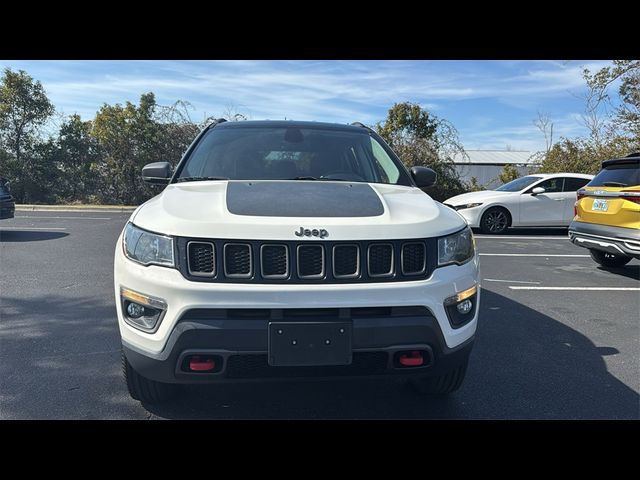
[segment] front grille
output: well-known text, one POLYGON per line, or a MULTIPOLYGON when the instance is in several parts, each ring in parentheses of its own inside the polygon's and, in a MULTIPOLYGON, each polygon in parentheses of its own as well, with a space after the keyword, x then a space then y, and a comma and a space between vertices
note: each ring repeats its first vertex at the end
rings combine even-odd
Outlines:
POLYGON ((360 262, 359 257, 359 249, 357 245, 336 245, 333 250, 333 273, 336 278, 345 278, 354 277, 359 274, 359 266, 360 262))
POLYGON ((215 247, 213 243, 207 242, 189 242, 187 246, 188 268, 190 274, 198 276, 213 276, 215 273, 215 247))
POLYGON ((324 247, 321 245, 315 244, 317 245, 299 245, 297 251, 298 275, 301 278, 320 278, 324 276, 324 247))
POLYGON ((416 242, 414 243, 406 243, 402 249, 402 273, 405 275, 417 275, 422 273, 426 267, 426 251, 424 243, 420 242, 416 242))
POLYGON ((261 269, 263 277, 268 278, 287 278, 289 269, 288 250, 286 245, 262 245, 261 250, 261 269))
POLYGON ((267 354, 256 354, 234 355, 230 356, 227 361, 226 376, 230 378, 270 378, 305 377, 324 377, 359 375, 372 375, 384 373, 388 364, 388 354, 384 352, 354 352, 351 364, 342 366, 312 366, 290 367, 273 367, 268 364, 267 354))
POLYGON ((261 283, 298 283, 302 284, 321 283, 367 283, 416 280, 428 278, 437 265, 437 239, 433 238, 410 240, 366 241, 282 241, 277 243, 268 241, 189 238, 177 237, 176 242, 176 257, 179 270, 188 280, 200 282, 261 283))
POLYGON ((247 278, 251 277, 252 267, 252 263, 251 246, 247 244, 233 243, 227 243, 224 248, 224 269, 226 277, 237 278, 247 278))
POLYGON ((369 275, 373 277, 388 276, 393 275, 393 247, 389 244, 374 244, 369 246, 368 257, 368 263, 369 275))

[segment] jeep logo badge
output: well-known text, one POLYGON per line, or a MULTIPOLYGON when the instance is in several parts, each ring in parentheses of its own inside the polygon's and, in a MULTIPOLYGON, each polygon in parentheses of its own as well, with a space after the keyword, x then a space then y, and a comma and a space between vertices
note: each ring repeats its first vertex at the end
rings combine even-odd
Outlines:
POLYGON ((306 229, 302 227, 301 226, 299 230, 294 232, 296 236, 300 237, 305 236, 309 237, 312 236, 323 238, 327 237, 329 235, 327 230, 323 229, 306 229))

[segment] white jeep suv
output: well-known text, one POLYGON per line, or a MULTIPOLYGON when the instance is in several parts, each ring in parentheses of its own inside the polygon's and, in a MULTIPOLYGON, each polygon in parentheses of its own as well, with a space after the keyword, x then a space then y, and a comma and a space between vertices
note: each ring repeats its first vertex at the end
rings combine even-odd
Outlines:
POLYGON ((146 165, 142 172, 146 182, 167 184, 163 192, 137 208, 124 228, 115 249, 114 274, 118 322, 122 340, 123 368, 131 397, 147 403, 162 401, 175 391, 176 384, 266 379, 404 375, 423 393, 446 394, 458 389, 462 382, 476 331, 479 297, 479 266, 473 236, 464 219, 455 211, 431 199, 420 188, 435 184, 435 172, 420 166, 407 171, 394 153, 374 131, 360 124, 342 125, 312 122, 272 121, 225 122, 221 119, 200 133, 174 170, 165 162, 146 165))

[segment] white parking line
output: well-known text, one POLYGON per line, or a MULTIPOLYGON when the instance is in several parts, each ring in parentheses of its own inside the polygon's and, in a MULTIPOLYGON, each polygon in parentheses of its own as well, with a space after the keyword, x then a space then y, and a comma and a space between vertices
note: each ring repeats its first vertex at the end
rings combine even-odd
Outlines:
POLYGON ((28 219, 76 219, 97 220, 111 220, 111 217, 95 217, 73 216, 16 216, 13 218, 28 219))
POLYGON ((518 240, 522 239, 539 240, 552 240, 569 241, 569 236, 558 236, 554 237, 548 236, 506 236, 484 235, 473 235, 477 239, 513 239, 518 240))
POLYGON ((4 230, 65 230, 68 228, 60 227, 3 227, 0 229, 0 233, 4 230))
POLYGON ((494 279, 490 279, 486 278, 482 280, 484 281, 493 282, 512 283, 531 284, 538 285, 542 282, 526 281, 508 280, 494 279))
POLYGON ((562 291, 640 291, 640 287, 541 287, 513 286, 509 286, 510 289, 517 290, 539 290, 562 291))
POLYGON ((479 253, 480 256, 495 256, 518 257, 569 257, 573 258, 586 257, 590 257, 590 255, 572 254, 535 254, 525 253, 521 254, 509 253, 479 253))

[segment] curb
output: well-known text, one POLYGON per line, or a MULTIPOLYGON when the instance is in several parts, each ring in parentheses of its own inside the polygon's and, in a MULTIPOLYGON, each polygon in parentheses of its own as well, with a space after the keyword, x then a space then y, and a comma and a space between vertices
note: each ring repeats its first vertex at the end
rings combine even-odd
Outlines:
POLYGON ((119 213, 132 212, 138 207, 134 206, 121 206, 99 205, 45 205, 17 204, 15 208, 16 211, 42 211, 65 212, 114 212, 119 213))

